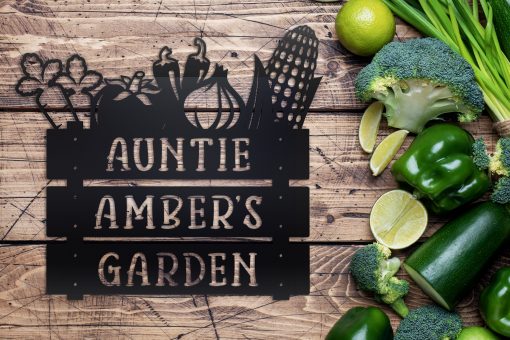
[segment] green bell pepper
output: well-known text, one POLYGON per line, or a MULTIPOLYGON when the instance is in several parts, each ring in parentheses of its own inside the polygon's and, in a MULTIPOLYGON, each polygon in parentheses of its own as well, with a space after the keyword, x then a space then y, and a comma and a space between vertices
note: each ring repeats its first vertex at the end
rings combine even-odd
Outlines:
POLYGON ((439 214, 453 210, 482 196, 490 188, 490 180, 486 172, 481 170, 474 164, 472 154, 472 147, 474 140, 470 133, 455 125, 442 123, 434 125, 426 129, 418 135, 408 149, 394 164, 391 171, 397 181, 401 184, 403 188, 408 190, 425 203, 432 212, 439 214))
POLYGON ((480 299, 480 311, 488 327, 493 330, 493 331, 506 337, 510 337, 510 267, 505 267, 497 271, 490 283, 482 292, 480 299))
POLYGON ((325 340, 393 340, 393 331, 388 316, 380 309, 376 307, 354 307, 348 311, 336 322, 327 335, 325 340))

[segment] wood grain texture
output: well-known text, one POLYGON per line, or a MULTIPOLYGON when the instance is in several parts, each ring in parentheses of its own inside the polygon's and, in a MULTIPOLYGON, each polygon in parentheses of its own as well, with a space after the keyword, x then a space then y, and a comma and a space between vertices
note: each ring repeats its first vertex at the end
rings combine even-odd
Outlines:
MULTIPOLYGON (((348 272, 349 260, 359 244, 373 241, 367 224, 371 206, 381 194, 397 186, 388 170, 375 179, 368 169, 369 156, 362 152, 357 141, 357 129, 364 104, 354 99, 353 82, 358 72, 369 60, 352 56, 341 47, 334 31, 334 20, 340 4, 319 4, 310 0, 289 1, 165 0, 128 1, 86 0, 0 0, 0 167, 0 338, 21 339, 263 339, 321 339, 340 316, 355 305, 378 305, 369 295, 357 290, 348 272), (85 56, 89 69, 99 70, 107 78, 133 74, 138 69, 152 76, 151 66, 160 48, 166 45, 172 48, 176 58, 183 62, 193 49, 192 39, 201 33, 206 41, 211 62, 220 62, 228 69, 231 84, 246 99, 252 81, 254 53, 267 62, 284 31, 303 24, 313 27, 320 41, 317 76, 324 76, 304 126, 310 130, 310 180, 294 181, 291 185, 307 185, 310 189, 310 238, 293 240, 311 243, 311 295, 293 297, 287 301, 273 301, 271 297, 165 296, 87 296, 81 301, 69 301, 65 296, 45 295, 45 215, 45 188, 49 185, 65 185, 65 181, 47 181, 45 171, 45 131, 49 126, 31 98, 18 97, 13 86, 21 75, 20 58, 23 53, 36 52, 44 58, 66 58, 75 52, 85 56)), ((496 268, 510 265, 510 249, 507 245, 494 264, 459 306, 459 311, 466 325, 482 324, 477 305, 479 292, 496 268)), ((488 116, 465 127, 474 134, 486 140, 492 150, 497 139, 488 116)), ((84 185, 183 185, 176 181, 87 181, 84 185)), ((57 122, 64 123, 71 118, 58 97, 47 108, 57 122)), ((431 301, 413 284, 407 301, 412 308, 431 301)), ((419 36, 415 30, 397 20, 397 40, 419 36)), ((74 102, 82 120, 87 121, 88 103, 78 100, 74 102)), ((424 240, 444 223, 446 219, 433 217, 424 240)), ((194 181, 194 185, 233 185, 224 181, 194 181)), ((384 307, 396 328, 399 318, 389 309, 384 307)), ((383 123, 378 141, 391 132, 383 123)), ((205 101, 197 103, 200 107, 215 109, 205 101)), ((396 254, 404 258, 412 249, 396 254)), ((263 185, 269 183, 260 181, 249 183, 263 185)), ((411 142, 409 137, 403 149, 411 142)))
MULTIPOLYGON (((394 329, 398 324, 398 317, 389 309, 376 303, 369 295, 357 290, 348 272, 348 263, 357 246, 311 246, 311 292, 309 296, 292 297, 287 301, 273 301, 271 297, 163 296, 87 296, 81 301, 68 301, 65 296, 45 295, 44 275, 45 271, 44 246, 4 246, 0 248, 0 333, 12 338, 103 339, 111 337, 122 339, 241 339, 268 339, 277 335, 279 339, 322 339, 336 320, 351 307, 359 305, 374 305, 382 307, 390 316, 394 329)), ((506 248, 498 258, 497 262, 487 271, 477 287, 467 295, 458 308, 465 325, 481 324, 481 319, 478 313, 477 302, 480 290, 498 267, 510 265, 510 248, 506 248)), ((406 301, 411 308, 431 303, 416 286, 412 286, 406 301)), ((402 271, 398 276, 409 279, 402 271)))
MULTIPOLYGON (((22 98, 15 94, 13 85, 21 77, 20 60, 21 54, 31 52, 40 53, 44 59, 59 58, 64 60, 75 52, 86 58, 89 69, 97 70, 108 78, 117 78, 121 75, 131 75, 139 69, 152 76, 151 63, 156 60, 160 48, 166 45, 173 49, 174 57, 184 64, 188 54, 195 50, 191 40, 202 32, 207 44, 207 55, 212 63, 221 62, 229 71, 229 78, 232 85, 246 100, 251 85, 254 66, 253 54, 257 54, 262 61, 267 61, 285 31, 299 25, 306 24, 313 28, 320 41, 316 75, 324 77, 312 105, 315 110, 338 110, 358 108, 365 106, 355 100, 353 89, 353 80, 366 61, 355 57, 343 49, 336 38, 334 22, 340 4, 321 4, 311 1, 274 1, 269 0, 233 3, 222 0, 187 0, 136 1, 111 4, 107 1, 24 1, 4 1, 0 11, 0 70, 2 74, 0 81, 0 106, 15 109, 37 109, 32 98, 22 98)), ((399 39, 417 36, 416 32, 404 25, 398 24, 397 33, 399 39)), ((62 100, 56 98, 50 104, 50 110, 64 107, 62 100)), ((88 107, 87 103, 77 101, 74 105, 78 108, 88 107)), ((210 102, 199 103, 198 107, 210 107, 210 102)))

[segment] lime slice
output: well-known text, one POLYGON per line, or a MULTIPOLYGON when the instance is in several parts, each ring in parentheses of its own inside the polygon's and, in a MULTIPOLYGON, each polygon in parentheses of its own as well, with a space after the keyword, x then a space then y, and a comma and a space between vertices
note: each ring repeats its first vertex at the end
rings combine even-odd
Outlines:
POLYGON ((382 173, 394 157, 402 145, 406 137, 409 132, 406 130, 400 130, 391 134, 384 139, 377 147, 374 152, 370 161, 370 168, 374 176, 378 176, 381 172, 382 173))
POLYGON ((359 141, 361 146, 364 151, 368 153, 372 153, 376 142, 378 132, 384 106, 383 102, 374 102, 367 108, 363 115, 360 123, 359 132, 359 141))
POLYGON ((423 204, 406 191, 400 190, 394 190, 384 194, 377 200, 372 209, 370 216, 370 225, 372 233, 377 241, 391 249, 403 249, 415 243, 423 234, 428 222, 428 217, 427 212, 423 204))

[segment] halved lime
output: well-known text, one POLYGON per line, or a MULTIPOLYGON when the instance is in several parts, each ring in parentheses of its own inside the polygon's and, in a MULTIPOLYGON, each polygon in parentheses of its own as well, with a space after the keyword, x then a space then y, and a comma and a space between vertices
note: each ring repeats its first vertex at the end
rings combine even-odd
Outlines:
POLYGON ((378 145, 373 154, 370 161, 370 168, 374 176, 378 176, 381 172, 382 173, 394 157, 402 145, 406 137, 409 132, 406 130, 399 130, 389 135, 378 145))
POLYGON ((361 146, 364 151, 368 153, 372 153, 376 142, 378 132, 384 106, 383 102, 374 102, 366 109, 362 117, 359 128, 359 141, 361 146))
POLYGON ((370 225, 372 233, 377 241, 391 249, 403 249, 415 243, 423 234, 426 228, 428 221, 428 216, 424 205, 409 193, 402 190, 393 190, 384 194, 377 200, 372 209, 370 216, 370 225))

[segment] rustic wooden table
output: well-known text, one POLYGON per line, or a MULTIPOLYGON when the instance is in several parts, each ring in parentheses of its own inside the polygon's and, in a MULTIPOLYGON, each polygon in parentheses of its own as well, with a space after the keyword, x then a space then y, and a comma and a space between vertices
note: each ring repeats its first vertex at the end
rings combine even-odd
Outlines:
MULTIPOLYGON (((357 144, 357 128, 364 105, 356 101, 353 94, 353 79, 367 61, 351 55, 340 46, 335 36, 334 21, 340 4, 320 4, 307 0, 294 1, 156 0, 148 1, 58 0, 5 0, 0 3, 0 185, 0 338, 39 338, 82 339, 103 338, 164 339, 168 338, 197 339, 213 338, 250 339, 284 338, 320 339, 345 311, 356 305, 378 305, 371 297, 357 290, 348 273, 349 260, 356 248, 373 240, 367 223, 370 209, 377 197, 397 186, 388 172, 374 179, 368 168, 368 157, 357 144), (45 171, 45 131, 49 126, 31 99, 19 97, 14 91, 14 85, 21 74, 19 63, 22 53, 35 52, 46 58, 65 58, 74 53, 84 55, 91 69, 101 70, 105 77, 131 74, 143 65, 150 66, 161 46, 170 45, 180 61, 191 52, 193 38, 202 33, 208 45, 208 56, 212 62, 221 62, 229 71, 232 85, 245 97, 250 87, 254 53, 266 62, 285 30, 305 23, 315 30, 320 42, 317 72, 323 79, 305 125, 310 131, 310 180, 295 182, 311 189, 311 237, 299 241, 311 244, 311 295, 293 297, 286 301, 274 301, 271 297, 161 296, 87 296, 81 301, 70 301, 64 296, 45 295, 45 242, 50 241, 45 232, 45 188, 50 184, 59 186, 60 181, 47 181, 45 171)), ((479 289, 498 266, 510 265, 510 248, 507 247, 473 292, 460 304, 459 310, 466 324, 481 324, 477 304, 479 289)), ((484 118, 465 127, 493 144, 496 139, 489 118, 484 118)), ((410 308, 425 304, 430 301, 414 284, 407 299, 410 308)), ((418 36, 412 28, 399 22, 396 40, 418 36)), ((61 123, 70 117, 59 103, 47 108, 61 123)), ((431 235, 445 221, 433 217, 426 235, 431 235)), ((399 318, 387 308, 383 307, 396 327, 399 318)), ((78 114, 83 118, 88 107, 80 105, 78 114)), ((383 125, 380 139, 390 131, 383 125)), ((119 184, 123 181, 109 181, 101 185, 119 184)), ((408 251, 398 254, 404 258, 408 251)))

